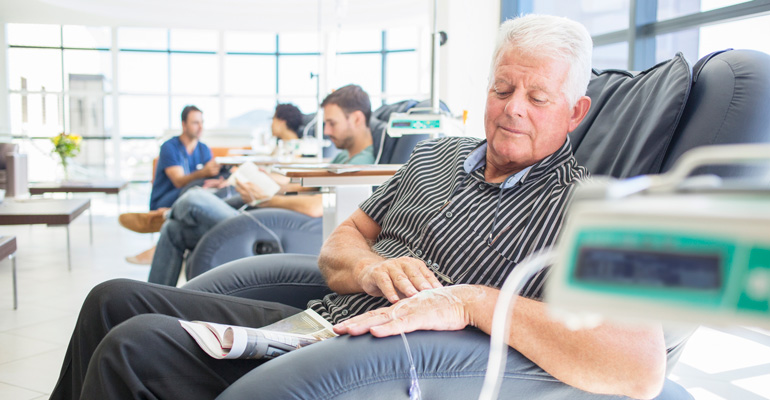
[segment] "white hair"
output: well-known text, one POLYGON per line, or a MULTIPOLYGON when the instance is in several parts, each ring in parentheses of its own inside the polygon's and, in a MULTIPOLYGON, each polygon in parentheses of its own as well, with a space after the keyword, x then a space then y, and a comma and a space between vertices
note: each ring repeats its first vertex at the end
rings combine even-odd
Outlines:
POLYGON ((562 88, 562 92, 571 106, 575 104, 580 97, 585 95, 591 75, 592 40, 588 31, 584 26, 567 18, 545 15, 529 14, 505 21, 501 26, 498 32, 490 73, 490 88, 493 83, 494 71, 504 52, 511 49, 515 49, 528 56, 567 61, 570 66, 567 77, 562 88))

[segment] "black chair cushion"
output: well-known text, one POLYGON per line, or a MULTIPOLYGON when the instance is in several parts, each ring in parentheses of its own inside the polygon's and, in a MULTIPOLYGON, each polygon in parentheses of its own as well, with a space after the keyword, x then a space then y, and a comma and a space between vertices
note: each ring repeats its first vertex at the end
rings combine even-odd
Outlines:
POLYGON ((659 172, 670 141, 681 117, 690 92, 691 82, 691 70, 683 55, 679 52, 675 57, 636 74, 618 70, 595 71, 586 94, 593 100, 586 118, 570 135, 575 155, 579 163, 585 166, 593 175, 608 175, 619 178, 659 172))

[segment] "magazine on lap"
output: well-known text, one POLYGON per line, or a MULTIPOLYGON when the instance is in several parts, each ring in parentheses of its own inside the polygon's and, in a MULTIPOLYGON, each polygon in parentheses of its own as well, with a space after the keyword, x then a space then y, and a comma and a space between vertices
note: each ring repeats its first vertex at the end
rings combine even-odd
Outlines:
POLYGON ((212 357, 218 359, 271 359, 288 352, 328 338, 338 336, 332 330, 332 325, 314 311, 308 309, 300 313, 296 314, 267 326, 260 328, 254 328, 199 321, 189 321, 179 320, 180 324, 194 339, 203 350, 212 357))

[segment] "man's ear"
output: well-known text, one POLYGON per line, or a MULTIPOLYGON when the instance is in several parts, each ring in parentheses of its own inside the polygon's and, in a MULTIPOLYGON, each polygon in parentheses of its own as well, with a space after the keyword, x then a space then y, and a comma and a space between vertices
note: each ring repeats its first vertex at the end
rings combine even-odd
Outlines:
POLYGON ((572 114, 569 123, 568 132, 572 132, 580 124, 587 114, 591 104, 591 99, 586 96, 582 96, 575 104, 572 109, 572 114))
POLYGON ((357 128, 360 128, 365 126, 365 116, 362 111, 358 110, 354 110, 350 115, 350 119, 351 117, 352 121, 357 128))

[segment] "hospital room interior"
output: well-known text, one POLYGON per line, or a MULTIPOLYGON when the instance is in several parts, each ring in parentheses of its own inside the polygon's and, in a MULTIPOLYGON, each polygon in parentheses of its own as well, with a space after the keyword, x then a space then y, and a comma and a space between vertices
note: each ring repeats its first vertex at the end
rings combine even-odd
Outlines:
MULTIPOLYGON (((111 346, 140 315, 116 325, 82 367, 85 383, 77 381, 80 341, 89 336, 97 300, 122 303, 110 283, 169 304, 183 297, 295 308, 321 331, 302 330, 286 318, 264 329, 218 326, 214 313, 204 323, 162 307, 135 312, 177 317, 175 338, 185 339, 204 365, 253 362, 253 370, 229 379, 219 398, 395 399, 638 398, 717 400, 770 400, 770 0, 0 0, 0 400, 92 398, 190 398, 181 391, 131 392, 107 382, 113 371, 135 365, 128 349, 120 366, 109 367, 111 346), (516 318, 533 309, 565 336, 582 337, 608 326, 657 332, 659 370, 650 390, 621 392, 578 362, 554 360, 524 345, 528 320, 516 318), (582 78, 573 78, 577 59, 555 40, 527 43, 498 34, 531 16, 566 36, 558 21, 573 21, 588 42, 582 78), (259 377, 267 379, 299 358, 322 361, 334 342, 353 345, 323 368, 288 369, 296 389, 237 397, 259 377), (450 328, 419 321, 416 304, 463 308, 464 323, 450 328), (549 152, 541 152, 542 137, 497 125, 516 120, 565 134, 549 152), (496 181, 488 180, 501 159, 518 161, 517 145, 532 140, 534 153, 496 181), (448 349, 464 346, 465 334, 474 339, 468 360, 451 359, 448 349), (340 260, 357 250, 379 257, 377 262, 361 257, 344 269, 340 260), (522 362, 543 375, 513 371, 522 362), (368 316, 381 325, 358 332, 368 316), (471 315, 484 298, 484 314, 471 315), (579 94, 565 83, 580 81, 579 94), (342 269, 355 277, 343 283, 342 269)), ((636 341, 628 338, 614 362, 629 364, 636 341)), ((610 363, 595 369, 613 377, 610 363)), ((548 354, 573 354, 557 345, 548 354)), ((167 384, 183 388, 189 376, 167 384)), ((639 382, 649 374, 637 367, 639 382)))

